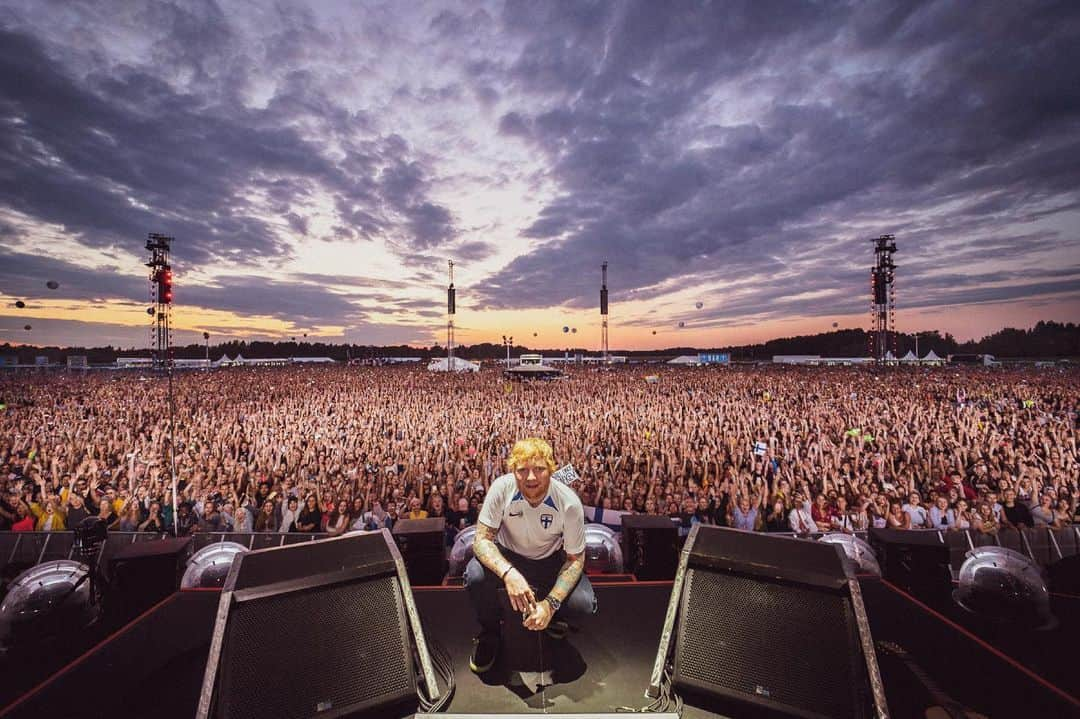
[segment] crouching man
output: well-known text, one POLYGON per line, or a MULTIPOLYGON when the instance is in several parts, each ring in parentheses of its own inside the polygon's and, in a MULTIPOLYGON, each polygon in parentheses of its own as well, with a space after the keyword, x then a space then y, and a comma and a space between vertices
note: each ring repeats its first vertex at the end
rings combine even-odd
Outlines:
POLYGON ((551 446, 543 439, 529 438, 515 443, 507 462, 510 473, 499 477, 490 486, 479 515, 474 543, 474 557, 466 568, 465 583, 482 632, 475 638, 469 668, 478 674, 488 671, 495 662, 500 644, 500 608, 497 591, 504 586, 513 610, 521 613, 523 625, 532 631, 546 631, 557 640, 566 635, 568 621, 595 613, 597 608, 594 591, 587 577, 583 576, 585 541, 584 516, 581 501, 571 488, 551 479, 556 467, 551 446))

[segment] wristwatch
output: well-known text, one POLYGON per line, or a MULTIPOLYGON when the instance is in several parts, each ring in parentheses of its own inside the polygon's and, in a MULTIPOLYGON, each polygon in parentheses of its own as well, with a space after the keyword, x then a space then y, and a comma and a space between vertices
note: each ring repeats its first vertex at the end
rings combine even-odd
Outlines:
POLYGON ((545 599, 549 604, 552 608, 553 613, 559 611, 563 602, 549 595, 545 599))

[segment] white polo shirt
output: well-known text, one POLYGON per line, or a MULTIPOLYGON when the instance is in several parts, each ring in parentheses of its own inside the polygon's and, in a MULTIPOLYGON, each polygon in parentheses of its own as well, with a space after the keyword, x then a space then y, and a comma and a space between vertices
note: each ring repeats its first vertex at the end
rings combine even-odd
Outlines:
POLYGON ((580 499, 574 491, 558 480, 552 480, 546 497, 538 506, 532 507, 518 489, 515 475, 508 473, 497 478, 490 486, 479 515, 479 522, 498 530, 496 540, 502 546, 520 555, 533 559, 544 559, 562 547, 570 554, 581 554, 585 548, 584 513, 580 499))

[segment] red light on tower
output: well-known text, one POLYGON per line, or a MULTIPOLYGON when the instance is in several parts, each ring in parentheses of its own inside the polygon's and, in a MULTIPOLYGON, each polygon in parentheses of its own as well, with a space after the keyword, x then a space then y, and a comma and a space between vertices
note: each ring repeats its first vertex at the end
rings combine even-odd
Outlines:
POLYGON ((173 300, 173 278, 171 269, 165 268, 160 271, 158 277, 159 302, 163 304, 171 304, 173 300))

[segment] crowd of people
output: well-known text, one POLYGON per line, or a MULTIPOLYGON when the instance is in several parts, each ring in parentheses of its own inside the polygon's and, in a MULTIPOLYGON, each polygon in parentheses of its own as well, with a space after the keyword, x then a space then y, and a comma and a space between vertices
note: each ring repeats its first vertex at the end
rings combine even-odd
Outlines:
POLYGON ((131 371, 8 372, 0 378, 0 530, 63 531, 96 514, 115 530, 188 534, 197 531, 337 533, 390 526, 400 518, 447 517, 448 537, 475 522, 485 490, 506 468, 507 451, 517 439, 537 435, 550 441, 558 464, 572 464, 582 479, 574 486, 586 507, 670 516, 686 527, 698 522, 762 531, 854 531, 872 527, 966 529, 992 533, 1006 527, 1065 526, 1075 521, 1080 495, 1077 441, 1078 371, 1057 369, 749 367, 571 369, 564 379, 521 383, 507 380, 495 369, 452 375, 411 367, 291 367, 178 372, 174 380, 175 426, 170 428, 165 378, 131 371))

